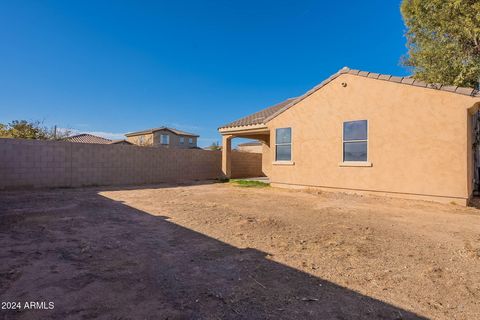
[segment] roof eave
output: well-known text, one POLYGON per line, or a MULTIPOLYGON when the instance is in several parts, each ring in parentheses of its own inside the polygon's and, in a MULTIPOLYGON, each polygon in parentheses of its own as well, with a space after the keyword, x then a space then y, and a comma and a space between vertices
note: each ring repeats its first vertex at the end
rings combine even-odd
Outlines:
POLYGON ((124 134, 127 137, 129 137, 141 135, 150 134, 154 132, 152 130, 148 130, 146 131, 141 131, 128 133, 124 134))
POLYGON ((222 127, 218 128, 218 131, 222 134, 246 133, 255 132, 264 132, 268 131, 268 128, 265 123, 259 123, 261 124, 257 124, 240 126, 222 127))

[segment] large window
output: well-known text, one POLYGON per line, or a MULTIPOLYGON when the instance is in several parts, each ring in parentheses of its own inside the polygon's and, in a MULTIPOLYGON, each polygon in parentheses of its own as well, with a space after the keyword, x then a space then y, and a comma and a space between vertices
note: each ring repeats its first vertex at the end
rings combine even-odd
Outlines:
POLYGON ((189 144, 193 144, 193 138, 189 138, 189 140, 188 138, 189 144))
POLYGON ((276 131, 275 160, 278 161, 292 161, 292 143, 291 128, 277 128, 276 131))
POLYGON ((361 120, 355 121, 344 122, 343 127, 343 161, 346 162, 353 161, 357 161, 366 162, 368 158, 367 159, 368 141, 368 124, 367 120, 361 120))
POLYGON ((161 144, 166 145, 170 144, 169 143, 169 135, 165 134, 162 134, 161 137, 161 144))
POLYGON ((185 141, 185 138, 184 137, 180 137, 179 139, 179 143, 183 145, 185 141))

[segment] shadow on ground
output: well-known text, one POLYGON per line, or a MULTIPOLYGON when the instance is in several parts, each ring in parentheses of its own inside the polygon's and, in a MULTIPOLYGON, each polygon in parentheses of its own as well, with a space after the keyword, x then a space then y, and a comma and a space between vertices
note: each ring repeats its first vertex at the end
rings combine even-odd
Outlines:
POLYGON ((155 216, 101 196, 93 189, 28 192, 5 192, 0 194, 0 260, 0 301, 37 301, 54 302, 55 308, 51 310, 0 311, 2 319, 85 319, 89 318, 112 319, 425 319, 413 313, 269 260, 266 253, 251 249, 240 249, 168 221, 168 211, 162 216, 155 216))

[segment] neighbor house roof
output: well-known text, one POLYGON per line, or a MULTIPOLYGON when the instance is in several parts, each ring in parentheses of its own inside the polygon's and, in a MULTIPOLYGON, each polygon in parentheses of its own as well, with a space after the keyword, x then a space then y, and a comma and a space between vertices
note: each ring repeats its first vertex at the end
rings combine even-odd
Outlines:
POLYGON ((119 144, 124 143, 131 144, 131 143, 125 140, 112 140, 97 136, 90 134, 80 134, 65 138, 64 140, 70 142, 82 143, 103 144, 119 144))
POLYGON ((265 124, 286 110, 290 108, 309 96, 343 74, 349 74, 357 76, 396 83, 404 85, 408 85, 453 93, 475 97, 480 97, 480 93, 477 89, 461 87, 436 84, 428 84, 419 80, 415 80, 412 76, 401 77, 350 69, 346 66, 325 80, 302 95, 296 98, 291 98, 253 114, 247 116, 227 124, 218 129, 222 129, 265 124))
POLYGON ((179 130, 176 129, 163 126, 164 127, 153 128, 135 132, 133 132, 125 134, 125 136, 132 136, 148 134, 154 133, 154 132, 163 130, 167 130, 177 135, 189 136, 194 137, 199 137, 199 135, 194 134, 179 130))
POLYGON ((113 141, 112 140, 97 136, 90 134, 79 134, 66 138, 65 141, 81 143, 85 143, 104 144, 109 144, 113 141))

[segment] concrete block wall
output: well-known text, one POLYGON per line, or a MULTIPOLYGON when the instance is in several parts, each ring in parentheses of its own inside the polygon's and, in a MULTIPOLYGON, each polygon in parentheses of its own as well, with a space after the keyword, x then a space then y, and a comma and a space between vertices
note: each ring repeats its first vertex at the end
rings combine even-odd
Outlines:
POLYGON ((232 152, 232 178, 257 177, 266 175, 262 171, 262 153, 254 153, 240 152, 232 152))
MULTIPOLYGON (((108 145, 73 143, 69 142, 5 139, 0 139, 0 189, 17 188, 101 186, 130 184, 136 185, 166 182, 174 182, 215 179, 221 177, 221 152, 192 149, 170 149, 132 146, 126 145, 108 145)), ((245 177, 262 176, 261 155, 235 152, 232 157, 232 176, 237 177, 245 177)))

